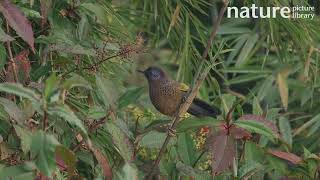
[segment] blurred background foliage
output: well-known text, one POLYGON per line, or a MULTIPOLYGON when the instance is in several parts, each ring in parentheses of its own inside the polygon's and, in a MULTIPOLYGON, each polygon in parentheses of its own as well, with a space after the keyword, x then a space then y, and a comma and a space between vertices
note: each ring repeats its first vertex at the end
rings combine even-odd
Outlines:
MULTIPOLYGON (((191 84, 200 65, 202 53, 222 5, 218 0, 157 1, 141 0, 1 0, 0 5, 1 17, 0 42, 1 91, 0 104, 0 179, 141 179, 146 175, 166 136, 166 126, 171 119, 158 113, 149 101, 146 80, 135 71, 153 65, 162 67, 176 80, 191 84)), ((176 137, 171 140, 154 178, 211 179, 214 174, 219 179, 319 179, 320 125, 320 82, 319 78, 320 38, 319 2, 315 0, 268 0, 230 1, 229 6, 249 6, 253 3, 261 7, 280 6, 314 6, 317 14, 313 20, 303 19, 237 19, 224 17, 210 51, 208 61, 214 64, 201 88, 198 96, 221 109, 223 113, 215 119, 187 117, 178 125, 176 137), (228 117, 247 134, 232 140, 231 146, 235 146, 235 153, 225 149, 218 153, 214 145, 228 148, 231 141, 211 138, 228 117), (263 118, 262 123, 244 123, 240 118, 253 113, 255 119, 263 118), (235 107, 231 118, 226 114, 235 107), (215 162, 220 156, 221 162, 215 162)))

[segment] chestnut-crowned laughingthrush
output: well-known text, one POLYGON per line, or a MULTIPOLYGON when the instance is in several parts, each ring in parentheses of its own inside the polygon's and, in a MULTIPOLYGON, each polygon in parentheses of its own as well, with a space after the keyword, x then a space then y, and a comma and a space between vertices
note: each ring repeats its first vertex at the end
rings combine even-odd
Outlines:
MULTIPOLYGON (((157 67, 150 67, 143 71, 139 70, 136 71, 143 73, 148 80, 149 88, 149 96, 152 103, 158 111, 165 115, 174 116, 179 107, 182 100, 186 94, 188 90, 187 86, 183 84, 171 79, 161 68, 157 67)), ((219 109, 214 107, 199 99, 195 98, 189 108, 187 112, 197 117, 202 117, 206 116, 215 117, 220 113, 219 109)))

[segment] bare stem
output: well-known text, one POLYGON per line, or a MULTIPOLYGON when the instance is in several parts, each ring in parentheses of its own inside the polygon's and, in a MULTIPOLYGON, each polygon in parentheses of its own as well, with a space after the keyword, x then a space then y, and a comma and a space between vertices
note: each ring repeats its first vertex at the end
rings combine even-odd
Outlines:
POLYGON ((43 123, 43 131, 46 131, 48 124, 48 115, 47 110, 44 110, 44 114, 43 123))
MULTIPOLYGON (((9 61, 12 66, 13 73, 14 77, 14 82, 18 82, 18 78, 17 74, 16 65, 14 61, 13 55, 12 53, 10 41, 7 41, 6 43, 9 56, 9 61)), ((6 20, 6 29, 8 35, 10 32, 10 30, 8 22, 6 20)))
MULTIPOLYGON (((171 130, 175 130, 178 123, 182 116, 186 113, 199 90, 202 83, 207 75, 208 71, 204 71, 198 76, 200 77, 195 77, 196 79, 194 85, 190 89, 186 97, 186 100, 180 104, 179 108, 177 112, 172 121, 174 121, 173 122, 167 132, 168 135, 167 135, 165 140, 158 154, 156 159, 147 176, 146 179, 151 180, 152 178, 153 173, 154 169, 158 166, 162 156, 164 154, 166 147, 169 142, 171 138, 169 131, 171 128, 171 130)), ((216 22, 213 26, 210 36, 205 49, 202 55, 202 59, 204 62, 208 55, 208 53, 211 47, 213 39, 215 38, 218 28, 220 24, 225 11, 228 5, 229 1, 227 0, 223 0, 223 6, 220 11, 218 18, 216 22)))

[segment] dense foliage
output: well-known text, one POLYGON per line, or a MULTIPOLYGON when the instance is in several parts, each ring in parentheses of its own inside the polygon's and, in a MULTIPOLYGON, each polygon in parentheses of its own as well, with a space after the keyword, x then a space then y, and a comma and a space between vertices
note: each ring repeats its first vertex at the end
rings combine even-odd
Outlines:
MULTIPOLYGON (((172 119, 157 112, 149 100, 146 81, 136 70, 146 68, 151 65, 162 66, 174 79, 191 85, 199 73, 208 68, 199 65, 205 61, 209 68, 209 73, 201 87, 198 97, 220 108, 222 114, 215 118, 197 118, 186 115, 177 127, 175 136, 171 138, 159 164, 154 171, 154 178, 210 179, 214 176, 218 179, 318 179, 320 175, 320 60, 320 21, 318 14, 313 20, 303 19, 285 19, 280 17, 268 19, 236 19, 224 17, 206 60, 200 58, 208 42, 210 32, 217 20, 222 3, 217 0, 154 1, 149 0, 1 0, 0 57, 1 78, 0 91, 0 179, 143 179, 148 173, 167 135, 167 126, 172 119)), ((320 3, 316 0, 280 0, 246 0, 230 2, 230 6, 242 7, 254 3, 258 6, 290 6, 295 5, 314 6, 319 14, 320 3)))

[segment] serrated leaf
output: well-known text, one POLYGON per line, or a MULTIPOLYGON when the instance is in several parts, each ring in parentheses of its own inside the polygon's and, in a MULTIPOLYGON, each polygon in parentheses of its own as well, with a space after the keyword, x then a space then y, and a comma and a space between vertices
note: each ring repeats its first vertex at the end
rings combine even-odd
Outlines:
POLYGON ((51 96, 57 92, 59 83, 58 80, 58 79, 55 73, 53 73, 46 79, 45 83, 44 96, 47 100, 49 100, 51 96))
POLYGON ((81 76, 77 74, 72 74, 72 77, 69 78, 65 80, 64 81, 62 85, 63 88, 67 90, 69 90, 75 87, 83 87, 88 89, 92 89, 92 88, 89 82, 81 76))
POLYGON ((35 52, 34 45, 34 39, 33 32, 31 24, 20 10, 13 4, 8 0, 3 0, 1 1, 0 2, 0 11, 1 11, 11 27, 15 30, 18 35, 30 46, 33 52, 35 52))
POLYGON ((261 164, 254 161, 248 161, 250 162, 245 162, 245 164, 240 167, 239 172, 239 177, 240 179, 247 178, 251 177, 253 174, 252 172, 257 172, 263 168, 263 164, 262 166, 261 164))
POLYGON ((51 115, 55 115, 60 117, 64 119, 71 124, 76 126, 77 127, 85 134, 87 134, 86 128, 84 126, 82 122, 73 112, 67 105, 58 105, 54 106, 49 106, 48 109, 48 113, 51 115))
POLYGON ((254 97, 252 105, 253 107, 252 106, 253 110, 253 114, 262 115, 263 113, 263 111, 260 105, 259 100, 255 97, 254 97))
POLYGON ((38 95, 32 90, 28 88, 22 86, 21 84, 17 83, 1 83, 0 86, 0 91, 17 95, 18 96, 26 98, 30 100, 30 101, 37 102, 39 99, 39 95, 38 95))
POLYGON ((38 169, 45 175, 49 177, 53 176, 52 175, 52 172, 56 170, 56 166, 55 157, 54 155, 56 147, 59 143, 54 136, 46 134, 42 131, 39 131, 32 136, 31 150, 32 154, 35 158, 35 162, 38 169))
POLYGON ((176 167, 177 169, 182 175, 186 175, 193 176, 196 174, 195 170, 189 165, 183 163, 179 161, 176 163, 176 167))
POLYGON ((292 132, 290 124, 287 118, 283 117, 280 117, 279 120, 279 128, 282 135, 284 139, 288 144, 291 148, 292 146, 292 132))
POLYGON ((122 172, 117 172, 117 179, 122 180, 138 180, 138 171, 136 167, 132 164, 126 163, 123 167, 121 171, 122 172))
POLYGON ((245 129, 234 126, 231 126, 229 130, 230 135, 236 139, 242 139, 246 140, 251 139, 252 136, 250 132, 246 131, 245 129))
POLYGON ((302 162, 302 158, 292 153, 285 152, 276 150, 268 150, 269 153, 277 157, 288 161, 294 164, 298 164, 302 162))
POLYGON ((31 144, 32 138, 31 140, 32 135, 29 131, 19 126, 15 125, 14 124, 14 128, 17 135, 20 138, 21 142, 21 148, 22 150, 25 154, 30 151, 31 144))
POLYGON ((179 156, 183 163, 187 165, 192 166, 195 161, 197 157, 197 151, 196 151, 194 142, 189 133, 182 133, 180 135, 179 133, 177 144, 177 149, 179 156))
POLYGON ((162 145, 167 135, 166 133, 162 133, 155 131, 151 131, 143 135, 143 136, 140 142, 140 145, 144 147, 153 148, 161 148, 162 145))
POLYGON ((105 109, 104 109, 100 106, 92 106, 94 107, 90 107, 88 114, 88 118, 95 119, 99 119, 105 117, 106 115, 107 114, 105 109))
POLYGON ((276 138, 278 138, 279 137, 275 135, 271 129, 266 126, 262 123, 261 122, 253 121, 239 120, 234 123, 234 124, 239 127, 243 128, 251 132, 254 132, 265 136, 270 140, 274 142, 276 138))
POLYGON ((233 137, 229 136, 226 132, 221 130, 212 135, 212 140, 211 145, 213 154, 212 158, 212 173, 216 175, 232 167, 233 162, 236 154, 235 143, 235 141, 233 137))
POLYGON ((190 118, 185 119, 178 124, 177 129, 178 132, 182 132, 188 130, 190 130, 205 126, 210 126, 208 127, 216 126, 222 123, 218 120, 213 118, 196 118, 192 117, 190 118))
POLYGON ((242 120, 254 121, 259 122, 263 124, 272 130, 275 135, 276 133, 276 136, 279 136, 279 131, 277 127, 274 122, 271 121, 262 116, 258 115, 247 114, 240 117, 241 121, 242 120))
POLYGON ((131 161, 133 153, 133 147, 130 141, 129 140, 122 131, 121 129, 114 124, 110 122, 106 122, 106 127, 109 133, 110 133, 113 140, 113 141, 118 148, 119 152, 124 159, 128 162, 131 161))
POLYGON ((98 92, 100 93, 101 98, 102 98, 104 103, 106 106, 107 107, 111 105, 114 105, 118 97, 118 93, 116 89, 114 84, 109 80, 104 78, 101 76, 97 74, 96 77, 96 84, 98 88, 98 92))
POLYGON ((7 99, 3 98, 0 97, 0 103, 4 108, 4 109, 8 114, 11 118, 12 118, 18 123, 21 125, 22 125, 27 118, 26 114, 13 102, 7 99))
POLYGON ((20 164, 18 165, 5 167, 0 169, 0 179, 7 180, 7 179, 22 180, 34 180, 35 178, 35 167, 33 163, 27 162, 28 163, 20 164))

